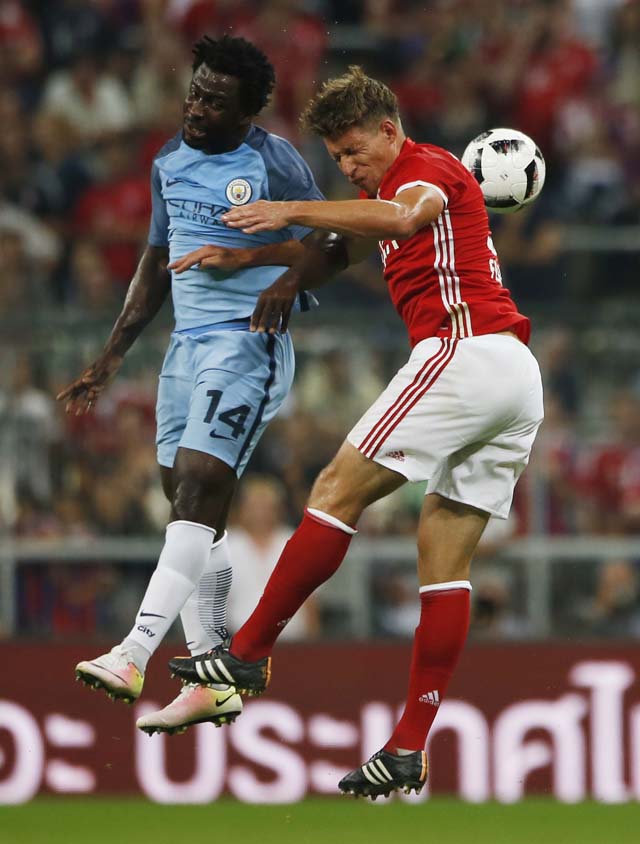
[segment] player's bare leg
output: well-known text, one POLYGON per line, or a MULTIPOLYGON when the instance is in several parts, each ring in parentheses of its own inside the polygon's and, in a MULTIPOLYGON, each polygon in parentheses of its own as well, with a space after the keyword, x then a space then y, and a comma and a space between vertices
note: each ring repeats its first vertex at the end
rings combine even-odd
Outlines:
POLYGON ((418 531, 418 572, 421 602, 421 618, 415 633, 406 707, 401 719, 385 747, 360 767, 351 772, 339 782, 339 788, 345 793, 372 797, 387 796, 392 790, 420 791, 427 779, 426 739, 464 644, 468 630, 470 589, 469 574, 472 556, 488 520, 488 514, 475 508, 432 494, 425 498, 418 531))
MULTIPOLYGON (((77 677, 91 687, 103 689, 112 697, 132 702, 140 696, 147 662, 195 590, 215 551, 216 530, 224 534, 224 526, 236 480, 234 470, 213 456, 179 448, 173 470, 163 472, 163 484, 171 499, 171 521, 167 529, 165 545, 138 612, 133 629, 123 642, 96 660, 80 662, 76 668, 77 677)), ((242 709, 238 695, 229 700, 229 688, 226 683, 222 688, 208 693, 213 715, 222 722, 233 719, 242 709), (217 691, 222 692, 227 702, 223 713, 217 706, 217 691)), ((183 690, 179 703, 171 712, 162 711, 156 725, 152 716, 144 716, 141 727, 173 730, 184 726, 184 717, 189 707, 183 690)), ((204 720, 202 693, 198 691, 191 700, 194 717, 190 723, 204 720)), ((210 643, 203 636, 205 649, 210 643)))
POLYGON ((344 442, 335 457, 320 473, 313 486, 307 506, 321 511, 349 525, 355 525, 366 507, 394 491, 407 482, 404 476, 381 465, 365 457, 353 446, 348 442, 344 442))
POLYGON ((462 581, 469 580, 471 561, 476 548, 489 519, 489 514, 474 507, 445 498, 436 493, 425 496, 418 529, 418 577, 420 588, 452 581, 462 581))
POLYGON ((248 620, 233 638, 230 652, 218 653, 218 649, 199 658, 171 660, 170 667, 174 673, 192 682, 232 681, 241 692, 260 693, 267 687, 270 675, 270 654, 279 633, 312 592, 335 572, 343 560, 355 531, 354 526, 365 507, 406 483, 405 477, 366 458, 349 443, 344 443, 335 458, 320 474, 313 488, 302 523, 287 544, 256 608, 248 620))

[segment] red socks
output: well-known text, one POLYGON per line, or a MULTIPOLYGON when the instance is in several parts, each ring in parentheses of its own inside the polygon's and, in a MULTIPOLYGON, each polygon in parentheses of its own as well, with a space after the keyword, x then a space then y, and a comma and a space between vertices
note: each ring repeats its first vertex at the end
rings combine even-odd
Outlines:
POLYGON ((330 578, 340 565, 348 549, 352 536, 357 531, 333 517, 313 509, 307 509, 300 525, 286 545, 278 562, 268 581, 261 599, 250 617, 233 637, 231 651, 233 655, 246 661, 252 662, 269 655, 278 636, 288 621, 317 587, 330 578))
MULTIPOLYGON (((333 575, 343 560, 355 530, 336 519, 319 511, 307 509, 300 525, 285 547, 255 610, 232 640, 232 655, 251 663, 269 655, 278 636, 289 620, 314 590, 333 575)), ((467 580, 421 587, 421 619, 415 633, 411 665, 408 697, 404 712, 385 749, 395 753, 397 748, 411 751, 424 749, 428 732, 435 717, 466 639, 469 622, 471 585, 467 580)))
POLYGON ((467 581, 455 581, 421 587, 421 611, 420 620, 415 632, 410 672, 409 689, 404 713, 385 747, 387 751, 395 753, 397 748, 414 751, 424 749, 427 736, 442 700, 466 639, 469 624, 471 584, 467 581))

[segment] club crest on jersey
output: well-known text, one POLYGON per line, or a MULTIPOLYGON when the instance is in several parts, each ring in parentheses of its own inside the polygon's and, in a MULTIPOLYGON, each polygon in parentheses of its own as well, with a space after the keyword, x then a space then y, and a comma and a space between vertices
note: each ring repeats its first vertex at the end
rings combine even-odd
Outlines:
POLYGON ((246 204, 250 201, 252 194, 252 188, 250 184, 247 180, 240 178, 236 178, 229 182, 226 188, 226 197, 230 203, 237 206, 246 204))

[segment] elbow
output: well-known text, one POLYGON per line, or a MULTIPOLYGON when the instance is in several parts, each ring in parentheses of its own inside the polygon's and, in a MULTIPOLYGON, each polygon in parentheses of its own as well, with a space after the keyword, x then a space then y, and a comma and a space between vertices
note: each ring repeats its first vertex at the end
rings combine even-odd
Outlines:
POLYGON ((397 222, 396 227, 395 237, 406 239, 414 235, 418 230, 420 226, 419 226, 418 222, 413 214, 406 214, 401 216, 397 222))
POLYGON ((343 236, 331 232, 324 235, 324 241, 322 245, 322 249, 326 262, 332 270, 339 271, 346 268, 349 264, 349 258, 347 246, 343 236))

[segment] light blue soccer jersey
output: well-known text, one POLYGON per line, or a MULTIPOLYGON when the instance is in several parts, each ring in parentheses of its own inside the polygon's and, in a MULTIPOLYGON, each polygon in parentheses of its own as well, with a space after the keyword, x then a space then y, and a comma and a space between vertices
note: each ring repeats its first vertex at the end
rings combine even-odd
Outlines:
MULTIPOLYGON (((250 333, 248 324, 259 294, 286 270, 283 266, 270 266, 227 272, 194 268, 172 278, 172 294, 176 324, 160 375, 156 414, 158 463, 171 468, 180 447, 215 456, 241 475, 268 422, 274 417, 291 387, 295 363, 290 334, 250 333)), ((208 243, 229 247, 253 247, 305 236, 311 230, 301 227, 250 235, 226 227, 219 218, 229 208, 260 199, 283 200, 323 200, 306 163, 288 142, 254 126, 237 150, 212 156, 185 145, 180 133, 165 145, 155 158, 152 171, 152 217, 148 243, 153 246, 169 246, 171 261, 208 243)))
MULTIPOLYGON (((226 227, 219 217, 230 208, 259 200, 320 200, 324 198, 315 184, 310 169, 290 143, 253 125, 243 143, 236 149, 226 153, 213 155, 188 147, 180 132, 162 148, 154 160, 151 177, 153 209, 148 243, 153 246, 169 246, 172 261, 206 244, 237 248, 257 247, 294 238, 301 239, 309 233, 309 229, 295 225, 277 232, 263 232, 251 235, 226 227)), ((194 268, 172 278, 172 294, 177 332, 250 316, 261 291, 272 284, 287 268, 280 266, 250 268, 227 272, 194 268)), ((304 293, 299 304, 303 310, 308 306, 304 293)))

